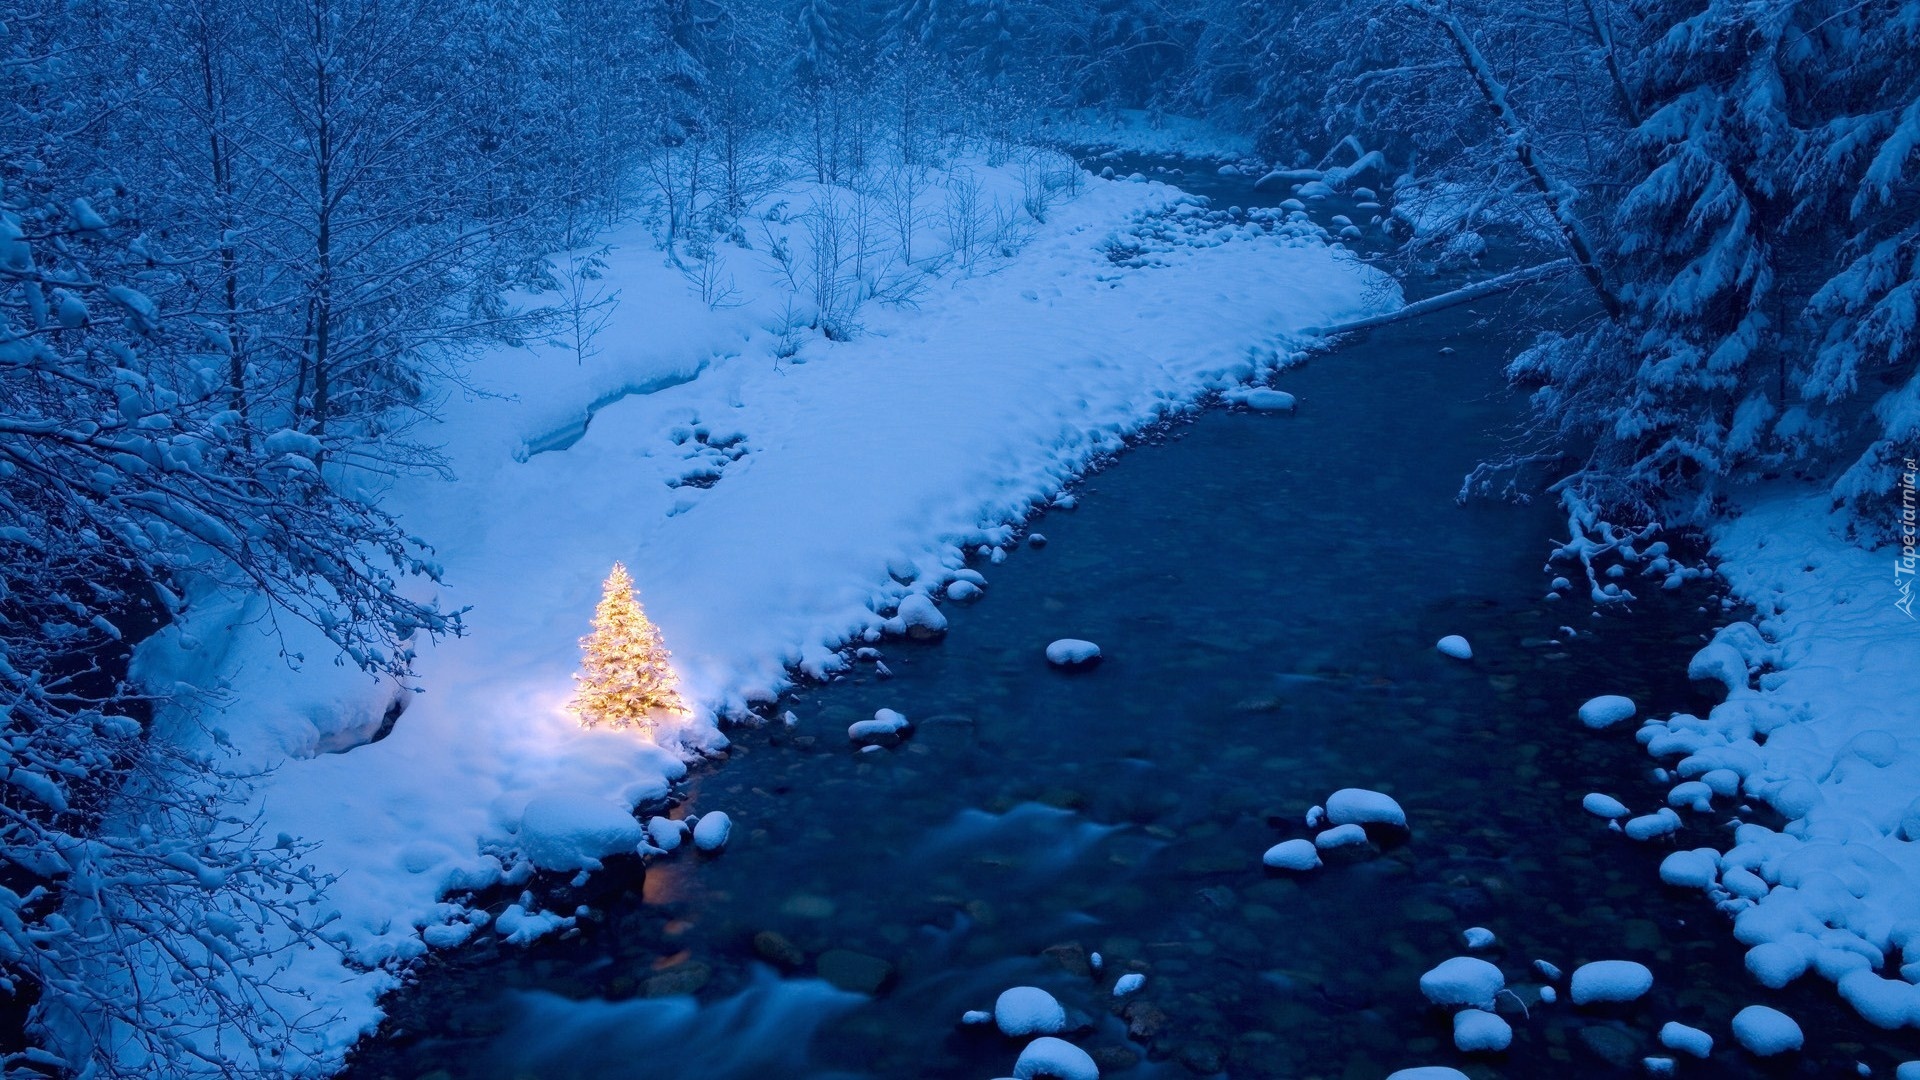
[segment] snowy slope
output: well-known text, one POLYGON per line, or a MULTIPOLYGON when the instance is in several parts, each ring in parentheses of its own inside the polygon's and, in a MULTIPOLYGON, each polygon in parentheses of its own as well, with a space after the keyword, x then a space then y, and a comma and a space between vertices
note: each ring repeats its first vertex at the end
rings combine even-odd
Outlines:
MULTIPOLYGON (((334 666, 312 645, 304 670, 292 671, 241 602, 211 603, 143 650, 148 677, 230 688, 206 719, 251 762, 283 762, 257 796, 267 829, 318 840, 340 917, 329 931, 362 972, 321 951, 295 955, 292 978, 335 1017, 298 1046, 322 1070, 378 1019, 376 1000, 404 960, 476 929, 443 895, 525 872, 515 834, 529 801, 555 791, 627 807, 659 797, 682 768, 680 757, 623 735, 581 732, 564 707, 599 584, 614 560, 627 563, 702 715, 676 736, 686 749, 723 743, 714 719, 775 695, 800 671, 830 671, 848 641, 882 632, 904 593, 932 593, 962 562, 962 549, 1008 541, 1012 524, 1123 437, 1206 392, 1247 379, 1300 348, 1299 332, 1397 301, 1392 285, 1304 227, 1204 229, 1173 188, 1097 180, 1076 200, 1055 208, 1016 256, 936 280, 914 307, 863 309, 864 333, 847 343, 809 336, 795 356, 775 356, 795 339, 778 273, 761 252, 726 255, 746 303, 710 312, 643 233, 619 238, 606 279, 621 295, 597 356, 500 351, 475 368, 474 391, 449 398, 439 430, 455 479, 406 478, 389 494, 415 531, 435 542, 446 572, 445 603, 470 607, 468 636, 425 650, 408 706, 386 740, 360 746, 396 697, 395 688, 334 666), (1162 210, 1187 223, 1180 242, 1129 243, 1131 267, 1109 258, 1108 242, 1162 210)), ((1018 189, 1011 172, 983 170, 989 188, 1018 189)))
POLYGON ((1895 551, 1866 552, 1844 538, 1845 520, 1829 513, 1826 498, 1778 497, 1748 507, 1715 536, 1715 556, 1737 595, 1757 608, 1758 623, 1726 627, 1692 662, 1693 674, 1726 682, 1730 696, 1705 718, 1682 715, 1643 728, 1641 738, 1656 755, 1678 759, 1676 772, 1683 781, 1737 774, 1740 792, 1768 804, 1790 821, 1779 832, 1751 823, 1739 826, 1708 889, 1735 918, 1734 933, 1749 949, 1748 968, 1760 982, 1777 986, 1811 972, 1826 978, 1869 1020, 1884 1027, 1920 1026, 1920 746, 1920 627, 1896 605, 1895 551))

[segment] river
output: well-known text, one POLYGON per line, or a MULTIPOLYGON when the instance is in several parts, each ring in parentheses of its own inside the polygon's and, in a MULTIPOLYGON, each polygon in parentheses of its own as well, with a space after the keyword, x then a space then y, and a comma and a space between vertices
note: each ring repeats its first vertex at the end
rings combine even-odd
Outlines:
MULTIPOLYGON (((726 810, 737 824, 725 854, 615 866, 563 900, 589 909, 577 932, 522 948, 488 939, 430 959, 390 1002, 390 1021, 357 1050, 347 1076, 409 1080, 908 1077, 977 1080, 1010 1074, 1019 1044, 959 1018, 1015 984, 1045 987, 1073 1013, 1077 1041, 1114 1077, 1317 1077, 1374 1080, 1409 1064, 1454 1064, 1479 1077, 1601 1077, 1639 1070, 1663 1021, 1699 1024, 1721 1038, 1712 1060, 1682 1066, 1688 1077, 1851 1074, 1854 1061, 1896 1061, 1890 1037, 1861 1025, 1822 983, 1772 993, 1753 986, 1723 919, 1699 893, 1664 890, 1656 866, 1673 843, 1634 844, 1579 808, 1584 793, 1604 790, 1645 811, 1665 798, 1629 728, 1594 734, 1573 716, 1587 696, 1626 693, 1648 713, 1710 705, 1684 678, 1685 660, 1723 616, 1710 586, 1629 582, 1643 599, 1599 618, 1582 598, 1549 599, 1545 558, 1566 527, 1547 503, 1455 502, 1462 476, 1506 434, 1522 408, 1498 374, 1515 341, 1511 313, 1495 301, 1369 332, 1280 375, 1275 384, 1300 398, 1293 416, 1216 409, 1152 434, 1076 487, 1078 506, 1032 522, 1048 543, 988 566, 983 599, 947 606, 952 632, 940 643, 887 642, 848 678, 796 690, 781 705, 797 722, 738 730, 729 760, 695 770, 678 813, 726 810), (1449 1020, 1420 997, 1419 974, 1465 949, 1460 934, 1477 925, 1498 936, 1484 955, 1507 972, 1515 1044, 1505 1055, 1474 1059, 1453 1050, 1449 1020), (1261 867, 1268 845, 1307 833, 1302 815, 1345 785, 1389 791, 1411 817, 1409 840, 1297 878, 1261 867), (1648 997, 1607 1011, 1538 1002, 1535 958, 1569 969, 1589 959, 1637 959, 1656 974, 1648 997), (1811 1035, 1806 1054, 1769 1067, 1734 1050, 1725 1021, 1753 1000, 1787 1007, 1811 1035), (854 753, 844 729, 885 706, 908 714, 916 732, 896 750, 854 753), (1043 646, 1069 635, 1099 642, 1106 660, 1083 674, 1050 669, 1043 646), (1464 664, 1433 649, 1442 634, 1466 635, 1476 655, 1464 664), (1115 973, 1143 972, 1145 988, 1121 1001, 1109 995, 1115 973)), ((1202 169, 1180 181, 1220 202, 1271 203, 1281 197, 1202 169)), ((1690 815, 1682 847, 1718 841, 1721 818, 1690 815)))

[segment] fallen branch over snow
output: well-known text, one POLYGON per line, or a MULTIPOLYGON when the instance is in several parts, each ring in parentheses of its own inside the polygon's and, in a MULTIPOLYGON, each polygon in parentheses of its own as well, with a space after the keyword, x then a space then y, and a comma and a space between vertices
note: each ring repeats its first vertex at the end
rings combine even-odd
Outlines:
POLYGON ((1573 259, 1563 258, 1542 265, 1515 271, 1410 304, 1396 310, 1355 320, 1312 329, 1310 333, 1328 337, 1362 330, 1406 320, 1557 277, 1576 268, 1573 259))

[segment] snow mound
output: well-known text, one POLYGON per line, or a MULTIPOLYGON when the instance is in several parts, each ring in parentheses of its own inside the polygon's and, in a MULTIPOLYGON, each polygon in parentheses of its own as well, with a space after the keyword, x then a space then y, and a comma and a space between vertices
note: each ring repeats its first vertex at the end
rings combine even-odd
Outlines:
POLYGON ((1652 988, 1654 979, 1650 970, 1640 963, 1621 960, 1603 960, 1582 965, 1573 972, 1570 983, 1571 998, 1576 1005, 1631 1002, 1643 996, 1652 988))
POLYGON ((853 743, 860 744, 895 741, 910 730, 911 724, 907 717, 893 709, 883 708, 876 711, 872 719, 856 722, 848 727, 848 737, 853 743))
POLYGON ((1455 1014, 1453 1024, 1453 1035, 1456 1048, 1463 1052, 1496 1052, 1506 1050, 1512 1043, 1513 1033, 1508 1022, 1493 1013, 1475 1009, 1467 1009, 1455 1014))
POLYGON ((1632 818, 1625 823, 1624 831, 1628 838, 1638 841, 1646 841, 1670 835, 1678 831, 1682 826, 1681 818, 1671 809, 1664 807, 1654 813, 1632 818))
POLYGON ((1714 1040, 1708 1032, 1676 1022, 1668 1022, 1660 1029, 1658 1037, 1661 1045, 1670 1050, 1703 1059, 1710 1056, 1714 1040))
POLYGON ((1231 391, 1223 396, 1226 401, 1243 405, 1256 411, 1273 412, 1293 412, 1297 405, 1297 399, 1293 394, 1269 388, 1260 387, 1231 391))
POLYGON ((1470 1007, 1492 1011, 1497 994, 1504 988, 1504 976, 1496 966, 1482 959, 1462 956, 1448 959, 1422 975, 1419 981, 1420 989, 1432 1004, 1444 1007, 1470 1007))
POLYGON ((1637 710, 1631 698, 1619 695, 1603 695, 1587 700, 1578 710, 1579 719, 1587 728, 1602 729, 1631 718, 1637 710))
POLYGON ((1407 825, 1406 814, 1397 801, 1381 792, 1356 788, 1346 788, 1334 792, 1325 803, 1326 819, 1333 825, 1356 824, 1360 825, 1377 824, 1405 829, 1407 825))
POLYGON ((690 831, 685 822, 662 816, 654 816, 649 819, 646 826, 647 838, 657 848, 666 853, 675 850, 689 837, 690 831))
POLYGON ((1718 852, 1708 848, 1674 851, 1662 861, 1659 870, 1660 878, 1664 883, 1678 887, 1707 888, 1715 882, 1718 872, 1718 852))
POLYGON ((1138 991, 1144 986, 1145 976, 1140 973, 1128 973, 1121 976, 1116 980, 1112 992, 1114 997, 1123 997, 1138 991))
POLYGON ((1628 817, 1630 812, 1627 806, 1614 797, 1596 792, 1585 796, 1582 801, 1582 806, 1587 812, 1606 819, 1619 819, 1628 817))
POLYGON ((1049 663, 1057 667, 1080 667, 1090 665, 1099 661, 1102 655, 1099 645, 1085 640, 1068 638, 1054 641, 1046 647, 1045 654, 1049 663))
POLYGON ((1804 1042, 1802 1030, 1793 1019, 1780 1011, 1764 1005, 1751 1005, 1740 1010, 1732 1019, 1732 1028, 1736 1039, 1748 1051, 1759 1056, 1771 1056, 1800 1049, 1804 1042))
POLYGON ((1458 635, 1449 635, 1440 639, 1436 644, 1436 648, 1444 655, 1460 660, 1470 660, 1473 654, 1471 646, 1465 637, 1458 635))
POLYGON ((696 848, 700 851, 708 853, 716 853, 726 845, 732 830, 732 823, 729 815, 722 811, 713 811, 700 816, 693 829, 692 838, 696 848))
POLYGON ((1369 839, 1364 828, 1356 824, 1334 826, 1318 834, 1314 839, 1314 844, 1319 850, 1327 851, 1368 845, 1369 839))
POLYGON ((1064 1029, 1066 1025, 1066 1011, 1051 994, 1040 988, 1029 986, 1017 986, 1002 992, 996 1000, 993 1010, 994 1019, 1002 1033, 1011 1037, 1022 1037, 1032 1035, 1051 1035, 1064 1029))
POLYGON ((1306 839, 1294 838, 1274 845, 1265 852, 1262 858, 1263 864, 1270 868, 1293 871, 1308 871, 1319 867, 1321 863, 1315 843, 1306 839))
POLYGON ((931 639, 944 635, 948 628, 948 620, 929 597, 922 593, 914 592, 901 597, 896 610, 896 619, 902 632, 912 639, 931 639))
POLYGON ((529 801, 522 815, 519 837, 522 853, 539 868, 552 871, 595 870, 602 868, 602 859, 613 854, 635 852, 645 833, 631 811, 608 799, 569 793, 540 794, 529 801))
POLYGON ((1032 1080, 1043 1077, 1053 1080, 1098 1080, 1100 1074, 1097 1065, 1087 1052, 1069 1042, 1053 1037, 1042 1037, 1035 1040, 1024 1048, 1015 1063, 1014 1080, 1032 1080))

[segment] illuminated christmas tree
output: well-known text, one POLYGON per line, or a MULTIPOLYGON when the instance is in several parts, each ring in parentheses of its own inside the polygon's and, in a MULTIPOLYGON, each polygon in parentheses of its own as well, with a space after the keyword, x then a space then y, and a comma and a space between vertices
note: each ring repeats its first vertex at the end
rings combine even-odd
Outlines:
POLYGON ((603 586, 603 594, 595 613, 592 633, 581 640, 584 656, 584 672, 575 675, 578 684, 574 707, 585 725, 652 730, 654 711, 686 712, 669 662, 670 655, 657 628, 646 617, 624 565, 616 562, 603 586))

